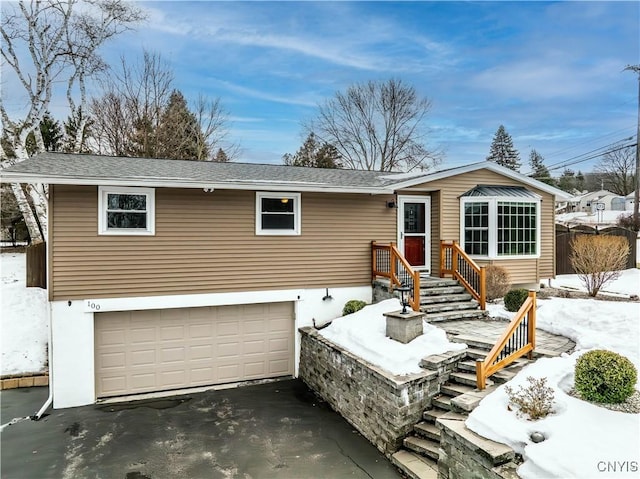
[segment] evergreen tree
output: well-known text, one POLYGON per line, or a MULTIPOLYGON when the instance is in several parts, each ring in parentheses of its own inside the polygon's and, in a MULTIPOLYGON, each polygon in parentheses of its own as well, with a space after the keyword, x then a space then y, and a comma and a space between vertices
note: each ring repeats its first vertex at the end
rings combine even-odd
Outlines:
POLYGON ((221 148, 219 148, 216 154, 213 159, 213 161, 218 162, 229 162, 230 160, 228 156, 225 151, 221 148))
POLYGON ((156 132, 158 147, 157 156, 166 158, 175 159, 206 160, 210 158, 208 148, 201 149, 199 146, 205 143, 201 128, 195 116, 189 109, 186 101, 181 92, 175 90, 171 93, 168 103, 163 112, 156 132))
POLYGON ((573 170, 566 168, 559 179, 558 183, 558 187, 564 191, 571 193, 575 193, 576 187, 576 182, 575 173, 573 170))
POLYGON ((322 168, 342 168, 340 161, 340 155, 335 147, 328 143, 319 143, 315 135, 312 131, 306 139, 303 144, 294 155, 288 153, 283 156, 283 164, 290 166, 296 166, 322 168))
POLYGON ((514 148, 511 136, 506 131, 503 125, 500 125, 494 136, 490 149, 490 155, 485 159, 495 162, 500 165, 511 169, 515 171, 519 171, 521 165, 518 151, 514 148))
POLYGON ((555 186, 555 180, 550 177, 550 172, 544 164, 544 158, 534 149, 532 149, 529 156, 529 163, 531 170, 530 178, 531 177, 547 184, 555 186))
POLYGON ((580 191, 581 192, 585 190, 585 182, 586 184, 585 178, 582 172, 578 171, 576 178, 575 185, 576 189, 580 191))
POLYGON ((85 118, 82 107, 78 107, 75 111, 70 114, 64 124, 64 141, 63 148, 65 152, 90 153, 91 151, 88 145, 88 141, 92 134, 91 128, 94 121, 90 118, 85 118))
MULTIPOLYGON (((53 118, 49 112, 47 111, 40 122, 39 127, 40 133, 42 137, 44 149, 46 151, 58 151, 61 149, 63 136, 61 127, 59 122, 53 118)), ((26 142, 26 147, 29 155, 35 154, 38 150, 37 142, 35 136, 35 132, 31 132, 28 136, 26 142)))

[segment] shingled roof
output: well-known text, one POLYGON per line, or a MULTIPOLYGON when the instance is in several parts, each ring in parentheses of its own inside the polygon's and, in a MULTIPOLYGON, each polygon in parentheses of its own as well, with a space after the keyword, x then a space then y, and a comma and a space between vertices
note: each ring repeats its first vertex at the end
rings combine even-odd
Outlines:
POLYGON ((4 182, 88 185, 165 187, 278 191, 303 191, 387 194, 440 179, 484 169, 488 169, 561 198, 568 196, 565 192, 489 161, 485 161, 436 171, 403 173, 340 169, 326 169, 250 163, 220 163, 214 162, 105 156, 101 155, 44 152, 0 172, 0 179, 4 182))
POLYGON ((381 193, 399 180, 392 179, 396 176, 406 178, 401 174, 384 172, 341 169, 328 169, 230 162, 226 163, 145 158, 137 158, 51 152, 44 152, 4 170, 1 174, 4 180, 57 184, 66 184, 150 186, 166 186, 204 188, 302 190, 313 191, 338 190, 381 193))

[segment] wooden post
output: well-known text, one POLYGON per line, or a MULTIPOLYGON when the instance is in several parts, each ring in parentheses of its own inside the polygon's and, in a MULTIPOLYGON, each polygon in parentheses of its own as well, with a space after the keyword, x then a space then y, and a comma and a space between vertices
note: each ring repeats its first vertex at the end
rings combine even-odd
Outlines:
POLYGON ((535 349, 536 343, 536 319, 537 297, 535 290, 529 291, 529 296, 532 300, 532 304, 531 308, 529 312, 528 325, 528 331, 529 341, 532 346, 532 350, 528 354, 528 358, 531 360, 533 357, 533 353, 535 349))
POLYGON ((485 311, 486 307, 486 271, 485 266, 480 266, 480 276, 479 280, 480 282, 479 286, 480 290, 479 292, 480 296, 480 308, 485 311))
POLYGON ((444 240, 440 240, 440 269, 439 274, 441 278, 444 277, 444 272, 446 264, 446 247, 445 242, 444 240))
POLYGON ((486 380, 484 366, 484 361, 478 360, 476 360, 476 383, 477 387, 480 391, 484 389, 486 384, 486 380))
POLYGON ((417 270, 414 275, 413 282, 414 282, 413 301, 413 310, 416 311, 420 311, 420 274, 417 270))
POLYGON ((457 277, 458 269, 458 254, 457 241, 454 240, 453 242, 451 260, 452 262, 451 267, 452 277, 456 279, 460 279, 457 277))
POLYGON ((375 241, 371 241, 372 262, 372 281, 376 279, 377 274, 377 252, 375 246, 376 246, 376 242, 375 241))
POLYGON ((390 282, 391 290, 393 290, 396 279, 396 261, 394 249, 395 243, 391 241, 389 248, 390 273, 390 282))

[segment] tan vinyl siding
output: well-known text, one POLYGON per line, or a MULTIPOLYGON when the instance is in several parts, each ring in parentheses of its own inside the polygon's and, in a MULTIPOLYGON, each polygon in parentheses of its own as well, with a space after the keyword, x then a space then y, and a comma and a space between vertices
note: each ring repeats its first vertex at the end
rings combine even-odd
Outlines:
MULTIPOLYGON (((554 199, 552 195, 542 191, 528 186, 489 170, 479 170, 472 172, 430 182, 424 185, 416 185, 415 189, 437 190, 439 194, 438 206, 440 222, 439 227, 439 236, 435 232, 436 224, 432 220, 432 238, 433 244, 432 266, 434 273, 439 270, 439 248, 439 240, 460 240, 460 202, 459 197, 465 192, 478 185, 525 186, 542 197, 541 210, 541 255, 539 259, 494 260, 491 263, 503 265, 509 270, 513 283, 537 282, 542 278, 553 277, 555 269, 554 244, 554 199)), ((436 218, 435 205, 436 201, 432 201, 432 216, 436 218)), ((487 262, 477 261, 480 265, 487 262)), ((432 199, 438 197, 432 193, 432 199)))
POLYGON ((395 210, 385 207, 391 197, 366 195, 303 193, 301 198, 302 214, 302 236, 255 236, 255 192, 218 190, 212 193, 182 189, 156 189, 156 236, 99 236, 97 232, 98 198, 97 187, 57 186, 52 196, 52 274, 51 293, 54 299, 67 299, 223 292, 297 288, 353 286, 368 284, 370 280, 370 241, 374 240, 387 242, 395 240, 396 221, 395 210))

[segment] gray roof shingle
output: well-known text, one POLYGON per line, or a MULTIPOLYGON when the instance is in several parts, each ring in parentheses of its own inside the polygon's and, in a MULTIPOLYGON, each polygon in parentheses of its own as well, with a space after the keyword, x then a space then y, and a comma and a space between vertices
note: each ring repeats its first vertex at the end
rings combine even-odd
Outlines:
POLYGON ((118 183, 122 182, 163 185, 173 184, 185 187, 196 187, 209 186, 214 187, 252 185, 258 188, 271 186, 292 187, 322 190, 328 188, 351 190, 384 189, 398 181, 392 178, 397 174, 385 172, 337 169, 327 169, 244 163, 228 163, 142 158, 118 157, 84 154, 73 154, 53 152, 44 152, 4 170, 1 175, 7 179, 14 177, 29 178, 41 178, 40 182, 53 183, 73 183, 77 184, 118 183))

